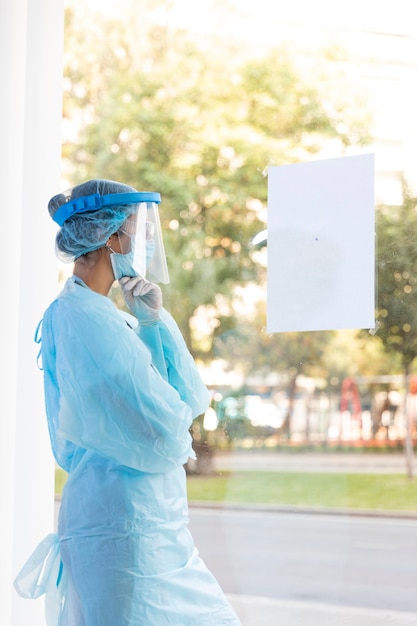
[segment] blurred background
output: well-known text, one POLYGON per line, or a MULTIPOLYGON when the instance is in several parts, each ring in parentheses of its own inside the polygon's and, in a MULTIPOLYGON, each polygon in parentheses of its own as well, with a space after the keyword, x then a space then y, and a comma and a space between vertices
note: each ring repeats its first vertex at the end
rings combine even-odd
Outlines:
MULTIPOLYGON (((416 264, 416 169, 414 165, 417 133, 414 117, 417 101, 417 48, 410 2, 352 2, 348 5, 328 1, 280 3, 236 1, 206 2, 128 0, 99 2, 67 0, 65 15, 62 144, 62 181, 68 187, 92 177, 119 179, 140 189, 160 191, 163 200, 161 210, 171 282, 164 290, 164 302, 178 323, 212 393, 211 409, 192 426, 197 453, 228 449, 310 447, 402 449, 408 438, 408 455, 412 453, 416 415, 417 378, 413 377, 417 349, 416 264), (268 166, 369 152, 375 153, 375 194, 377 221, 376 329, 274 334, 265 333, 267 193, 268 166)), ((111 296, 123 307, 117 288, 111 296)), ((61 279, 69 268, 61 268, 61 279)))

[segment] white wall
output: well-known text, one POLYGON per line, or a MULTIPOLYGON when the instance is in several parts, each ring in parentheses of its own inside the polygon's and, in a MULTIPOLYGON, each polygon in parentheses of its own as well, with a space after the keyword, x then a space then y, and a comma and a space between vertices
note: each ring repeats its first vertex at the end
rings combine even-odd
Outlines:
POLYGON ((53 529, 53 463, 48 440, 43 404, 42 376, 36 366, 37 347, 33 342, 34 331, 43 311, 57 290, 57 265, 53 252, 54 227, 47 215, 47 199, 60 188, 60 146, 63 31, 63 0, 0 0, 0 60, 2 81, 0 104, 0 156, 2 240, 1 247, 0 282, 2 297, 0 332, 2 351, 0 442, 0 496, 2 516, 0 575, 0 623, 5 626, 45 625, 43 600, 33 601, 19 598, 12 585, 15 574, 39 541, 53 529))

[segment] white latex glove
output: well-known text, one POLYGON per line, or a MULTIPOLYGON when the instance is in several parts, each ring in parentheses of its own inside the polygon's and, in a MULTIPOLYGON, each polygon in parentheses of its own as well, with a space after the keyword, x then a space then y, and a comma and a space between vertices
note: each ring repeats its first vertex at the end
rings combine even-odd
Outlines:
POLYGON ((162 293, 159 286, 139 276, 133 277, 121 277, 119 281, 126 304, 138 320, 140 325, 151 325, 155 323, 159 320, 159 312, 162 307, 162 293))

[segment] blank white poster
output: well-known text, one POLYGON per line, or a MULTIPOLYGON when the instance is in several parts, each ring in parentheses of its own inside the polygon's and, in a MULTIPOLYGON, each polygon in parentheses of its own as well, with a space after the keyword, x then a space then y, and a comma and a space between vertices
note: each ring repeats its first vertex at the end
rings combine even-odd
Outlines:
POLYGON ((366 154, 268 168, 268 206, 267 333, 362 328, 373 328, 375 323, 375 233, 374 188, 374 155, 366 154))

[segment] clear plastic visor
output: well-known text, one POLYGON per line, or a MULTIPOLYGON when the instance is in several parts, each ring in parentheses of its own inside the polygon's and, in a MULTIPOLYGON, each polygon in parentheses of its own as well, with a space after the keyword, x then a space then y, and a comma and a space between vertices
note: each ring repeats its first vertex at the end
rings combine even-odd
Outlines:
POLYGON ((138 204, 138 209, 136 213, 128 217, 117 232, 122 254, 131 254, 133 267, 137 274, 152 282, 163 283, 169 283, 169 277, 164 246, 163 242, 158 208, 158 204, 153 202, 143 202, 138 204))

